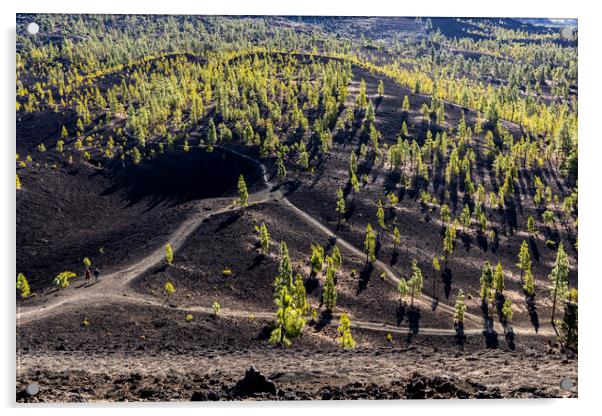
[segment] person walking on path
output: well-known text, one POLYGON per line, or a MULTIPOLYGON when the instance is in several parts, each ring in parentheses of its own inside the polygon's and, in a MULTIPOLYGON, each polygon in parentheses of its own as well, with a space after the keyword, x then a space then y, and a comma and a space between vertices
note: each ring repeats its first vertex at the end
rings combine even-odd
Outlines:
POLYGON ((85 273, 85 285, 88 285, 90 281, 91 275, 90 269, 88 268, 86 268, 85 273))

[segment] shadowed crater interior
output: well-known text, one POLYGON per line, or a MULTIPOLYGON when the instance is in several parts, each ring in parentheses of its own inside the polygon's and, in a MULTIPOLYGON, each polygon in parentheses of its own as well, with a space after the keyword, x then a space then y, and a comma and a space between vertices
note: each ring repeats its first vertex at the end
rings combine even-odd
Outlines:
POLYGON ((122 194, 131 205, 146 199, 151 207, 167 200, 175 204, 192 200, 235 195, 237 191, 238 176, 243 175, 250 191, 257 187, 262 185, 261 172, 260 168, 251 161, 230 152, 215 148, 210 152, 204 149, 195 148, 187 152, 167 152, 137 165, 119 166, 109 173, 113 185, 104 191, 103 196, 117 192, 122 194))

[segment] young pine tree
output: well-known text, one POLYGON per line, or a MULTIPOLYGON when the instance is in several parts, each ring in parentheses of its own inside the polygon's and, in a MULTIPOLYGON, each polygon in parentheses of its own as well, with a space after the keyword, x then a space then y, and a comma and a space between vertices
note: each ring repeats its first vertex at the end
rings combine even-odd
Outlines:
POLYGON ((524 280, 524 274, 531 271, 531 260, 530 255, 529 246, 526 240, 523 240, 519 252, 518 256, 519 262, 517 265, 521 271, 520 278, 522 283, 524 280))
POLYGON ((382 202, 379 198, 377 206, 377 213, 376 213, 378 228, 377 236, 377 240, 381 239, 380 238, 380 234, 381 230, 386 230, 385 217, 384 209, 382 203, 382 202))
POLYGON ((447 226, 446 229, 443 241, 443 248, 445 255, 445 269, 447 269, 448 262, 449 258, 453 253, 453 242, 454 238, 453 235, 452 226, 447 226))
POLYGON ((350 328, 350 321, 346 313, 342 313, 340 317, 340 323, 337 329, 340 335, 339 341, 343 349, 354 349, 356 344, 352 336, 350 328))
POLYGON ((414 298, 420 295, 422 291, 423 285, 423 276, 420 268, 419 268, 415 259, 412 259, 412 275, 408 283, 411 295, 411 307, 413 307, 414 298))
POLYGON ((238 188, 239 199, 239 203, 241 207, 246 208, 248 205, 248 192, 246 183, 244 178, 242 174, 241 174, 239 178, 237 186, 238 188))
POLYGON ((334 267, 336 270, 340 270, 342 266, 342 256, 339 249, 337 245, 335 245, 332 251, 331 255, 332 263, 334 267))
POLYGON ((480 297, 483 303, 486 303, 490 296, 492 286, 493 282, 493 269, 487 260, 484 265, 480 279, 480 297))
POLYGON ((367 224, 364 245, 364 251, 366 254, 366 266, 370 262, 374 262, 376 259, 375 251, 376 247, 376 242, 375 238, 371 224, 367 224))
POLYGON ((562 243, 560 243, 557 254, 555 265, 548 277, 551 284, 551 289, 553 300, 551 319, 552 324, 556 329, 556 323, 554 318, 558 300, 565 298, 568 291, 569 266, 568 257, 566 254, 562 243))
POLYGON ((53 281, 54 284, 60 289, 68 287, 70 283, 69 279, 76 277, 76 274, 72 272, 68 271, 65 271, 58 274, 53 281))
POLYGON ((324 248, 318 244, 311 244, 310 249, 311 247, 311 259, 310 259, 312 270, 312 274, 317 274, 321 272, 323 267, 324 261, 324 248))
POLYGON ((535 284, 534 279, 532 273, 530 269, 528 269, 524 274, 523 278, 524 282, 523 284, 523 288, 525 292, 529 297, 533 297, 535 294, 535 284))
POLYGON ((495 291, 496 295, 500 296, 502 295, 505 288, 504 275, 502 266, 500 262, 499 261, 495 269, 493 277, 493 287, 495 291))
POLYGON ((407 95, 405 95, 403 100, 402 109, 404 112, 408 112, 410 109, 410 105, 409 100, 407 95))
POLYGON ((164 286, 164 290, 165 296, 166 297, 165 302, 168 302, 169 298, 175 293, 175 288, 172 282, 171 281, 167 281, 164 286))
POLYGON ((501 312, 505 324, 510 325, 512 321, 513 317, 512 303, 510 300, 506 299, 503 304, 501 312))
POLYGON ((537 232, 535 228, 534 221, 533 217, 529 215, 527 224, 528 232, 530 236, 534 236, 536 233, 537 232))
POLYGON ((337 227, 340 227, 341 220, 343 216, 344 216, 346 212, 345 199, 344 194, 341 188, 340 187, 337 191, 337 202, 336 211, 338 215, 338 223, 337 227))
POLYGON ((19 292, 20 297, 23 299, 29 297, 31 293, 29 284, 23 273, 19 273, 17 277, 16 286, 16 288, 19 292))
POLYGON ((337 297, 337 292, 335 284, 335 279, 336 269, 331 265, 327 265, 325 281, 323 289, 322 298, 322 302, 327 312, 332 312, 332 311, 336 305, 337 297))
POLYGON ((377 92, 378 96, 382 98, 384 94, 384 84, 381 78, 378 83, 377 90, 377 92))
POLYGON ((404 302, 409 292, 409 289, 408 284, 405 278, 401 277, 399 280, 397 287, 398 292, 400 296, 400 305, 404 302))
POLYGON ((165 247, 165 258, 168 265, 171 266, 173 262, 173 258, 174 256, 173 251, 170 244, 168 242, 165 247))
POLYGON ((298 282, 301 276, 297 276, 297 282, 293 284, 292 273, 292 269, 287 246, 285 242, 281 242, 280 247, 280 261, 277 275, 274 281, 274 297, 276 306, 278 307, 276 315, 276 325, 271 334, 269 342, 273 344, 279 344, 285 346, 290 346, 293 338, 298 337, 301 333, 305 323, 304 317, 307 306, 307 302, 301 294, 298 282))
POLYGON ((465 300, 465 296, 463 290, 459 289, 454 308, 454 323, 462 325, 464 322, 464 318, 466 310, 465 300))
POLYGON ((270 236, 267 227, 263 222, 259 228, 259 235, 261 250, 262 250, 263 254, 267 254, 269 250, 270 238, 270 236))

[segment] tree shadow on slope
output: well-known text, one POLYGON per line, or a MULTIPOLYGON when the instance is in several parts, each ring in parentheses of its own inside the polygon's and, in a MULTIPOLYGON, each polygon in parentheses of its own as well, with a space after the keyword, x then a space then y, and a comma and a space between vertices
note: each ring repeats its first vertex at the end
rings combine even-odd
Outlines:
POLYGON ((320 316, 319 320, 316 322, 315 327, 316 331, 320 331, 331 324, 332 320, 332 312, 330 311, 324 310, 320 316))
POLYGON ((527 308, 531 323, 532 324, 534 328, 536 333, 538 332, 540 325, 539 320, 536 303, 535 302, 534 296, 527 296, 525 300, 526 304, 527 304, 527 308))
POLYGON ((453 279, 452 273, 450 268, 446 268, 441 275, 444 287, 444 292, 446 299, 449 299, 452 287, 452 277, 453 279))
POLYGON ((371 277, 371 275, 374 269, 374 267, 372 263, 368 263, 364 269, 360 272, 359 277, 357 293, 358 295, 362 293, 367 287, 371 277))
POLYGON ((482 314, 484 322, 484 328, 482 332, 485 339, 486 348, 498 348, 499 345, 498 334, 494 329, 494 322, 490 314, 489 306, 486 301, 482 301, 481 306, 482 314))

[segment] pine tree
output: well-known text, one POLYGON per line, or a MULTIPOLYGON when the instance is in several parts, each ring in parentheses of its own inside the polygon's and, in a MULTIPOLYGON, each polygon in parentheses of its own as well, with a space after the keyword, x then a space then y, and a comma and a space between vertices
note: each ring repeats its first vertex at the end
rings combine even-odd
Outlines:
POLYGON ((567 294, 564 312, 563 320, 560 327, 561 335, 560 339, 564 347, 577 353, 578 347, 578 294, 577 289, 573 288, 567 294))
POLYGON ((551 284, 551 288, 553 300, 551 319, 552 324, 556 329, 556 323, 554 319, 558 299, 562 299, 566 297, 568 290, 569 265, 568 258, 564 250, 563 244, 560 242, 557 253, 556 261, 554 267, 548 277, 551 284))
POLYGON ((501 264, 499 261, 495 269, 493 277, 493 287, 497 295, 502 295, 505 288, 503 269, 501 264))
POLYGON ((376 214, 378 227, 377 240, 380 240, 380 231, 382 230, 386 230, 385 217, 384 209, 382 203, 382 202, 379 198, 377 205, 377 212, 376 214))
POLYGON ((493 270, 489 262, 487 260, 484 265, 480 279, 480 297, 483 303, 488 301, 487 300, 490 296, 490 294, 493 282, 493 270))
POLYGON ((423 286, 423 276, 421 271, 417 264, 416 260, 414 258, 412 261, 412 275, 408 283, 409 288, 411 293, 411 307, 413 307, 413 302, 415 297, 421 294, 423 286))
POLYGON ((366 266, 370 262, 374 262, 376 259, 375 253, 376 243, 375 237, 373 231, 371 224, 367 224, 364 245, 364 251, 366 254, 366 266))
POLYGON ((524 274, 531 271, 531 260, 530 255, 529 246, 526 240, 523 240, 518 254, 519 262, 517 265, 521 271, 520 278, 522 283, 524 274))
POLYGON ((532 236, 536 234, 536 228, 535 230, 534 220, 532 216, 529 216, 528 219, 528 224, 527 226, 529 235, 532 236))
POLYGON ((278 307, 276 318, 276 325, 271 334, 269 342, 274 344, 278 343, 284 346, 290 346, 292 339, 300 335, 305 324, 305 320, 304 316, 307 308, 307 303, 304 293, 304 286, 299 274, 296 280, 293 284, 291 264, 287 246, 285 242, 281 242, 280 247, 280 260, 278 269, 278 273, 274 281, 274 295, 275 303, 278 307))
POLYGON ((286 168, 284 164, 283 159, 280 155, 277 159, 277 176, 279 179, 283 179, 286 178, 287 173, 286 168))
POLYGON ((535 294, 535 284, 532 273, 530 269, 528 269, 524 274, 524 281, 523 288, 525 292, 528 296, 533 297, 535 294))
POLYGON ((451 219, 451 214, 449 206, 447 204, 443 204, 440 208, 440 215, 441 221, 443 221, 445 225, 447 225, 451 219))
POLYGON ((31 293, 29 284, 23 273, 19 273, 17 277, 16 285, 16 289, 18 290, 21 298, 24 299, 30 296, 31 293))
POLYGON ((334 268, 339 271, 342 267, 342 256, 339 249, 337 245, 335 245, 332 251, 331 256, 334 268))
POLYGON ((325 280, 322 296, 322 302, 327 312, 331 312, 336 305, 337 297, 337 292, 335 284, 335 277, 336 269, 331 265, 327 265, 325 280))
POLYGON ((310 248, 311 250, 311 257, 310 261, 312 269, 312 274, 317 274, 321 272, 323 267, 324 259, 324 248, 318 244, 311 244, 310 248))
POLYGON ((294 293, 293 298, 296 307, 302 315, 306 314, 309 308, 309 304, 307 300, 305 286, 301 274, 297 273, 295 277, 294 288, 294 293))
POLYGON ((298 159, 298 163, 302 168, 303 170, 307 170, 309 166, 309 155, 306 149, 305 143, 301 142, 302 144, 300 148, 298 159))
POLYGON ((278 273, 274 282, 275 294, 279 296, 282 288, 292 293, 293 281, 293 276, 292 267, 288 250, 286 243, 283 240, 280 244, 280 258, 278 270, 278 273))
POLYGON ((21 182, 18 174, 16 174, 16 189, 19 190, 22 188, 21 182))
POLYGON ((337 227, 340 227, 341 219, 341 218, 346 212, 345 199, 343 191, 340 187, 337 191, 337 202, 336 211, 338 215, 338 223, 337 227))
POLYGON ((377 90, 377 92, 378 96, 382 98, 384 94, 384 84, 381 78, 378 83, 377 90))
POLYGON ((470 227, 471 221, 471 214, 469 206, 466 203, 460 216, 460 221, 461 223, 466 229, 470 227))
POLYGON ((507 325, 510 325, 512 321, 513 317, 512 302, 509 300, 505 300, 502 307, 501 313, 504 320, 507 325))
POLYGON ((137 165, 138 164, 141 162, 142 155, 137 147, 134 147, 131 152, 132 158, 133 163, 137 165))
POLYGON ((261 249, 264 254, 267 254, 269 250, 270 236, 267 227, 263 222, 259 228, 259 233, 260 243, 261 249))
POLYGON ((216 144, 217 142, 217 134, 215 124, 212 118, 209 121, 207 137, 207 142, 210 147, 216 144))
POLYGON ((343 349, 354 349, 356 344, 352 336, 350 328, 350 321, 346 313, 342 313, 340 317, 340 323, 337 329, 340 335, 339 341, 343 349))
POLYGON ((405 95, 403 100, 402 109, 404 112, 408 112, 410 109, 410 105, 409 100, 407 95, 405 95))
POLYGON ((166 297, 165 302, 168 302, 169 298, 175 293, 175 288, 172 282, 171 281, 167 281, 164 285, 164 289, 165 297, 166 297))
POLYGON ((173 259, 174 255, 170 244, 168 242, 165 247, 165 259, 168 265, 171 266, 173 262, 173 259))
POLYGON ((458 293, 454 307, 454 313, 453 317, 455 323, 460 325, 464 323, 464 318, 466 310, 465 300, 465 296, 463 290, 459 289, 458 293))
POLYGON ((448 262, 449 258, 453 253, 453 239, 454 241, 453 234, 453 226, 448 226, 446 229, 443 241, 443 248, 445 255, 445 269, 447 269, 448 262))
POLYGON ((220 303, 216 300, 214 300, 212 304, 212 308, 215 316, 219 315, 220 311, 221 311, 221 307, 220 303))
POLYGON ((69 279, 76 277, 76 274, 72 272, 68 271, 65 271, 58 274, 53 281, 54 284, 60 289, 68 287, 70 283, 69 279))
POLYGON ((247 186, 244 178, 242 174, 239 177, 238 183, 237 188, 238 186, 239 202, 240 206, 244 208, 248 206, 248 196, 247 186))
POLYGON ((360 82, 359 92, 357 97, 356 99, 356 103, 360 109, 362 109, 366 108, 367 103, 366 96, 366 85, 364 80, 362 79, 360 82))
POLYGON ((405 278, 401 277, 399 280, 397 287, 398 292, 400 296, 400 304, 403 303, 409 292, 409 289, 408 284, 405 278))

